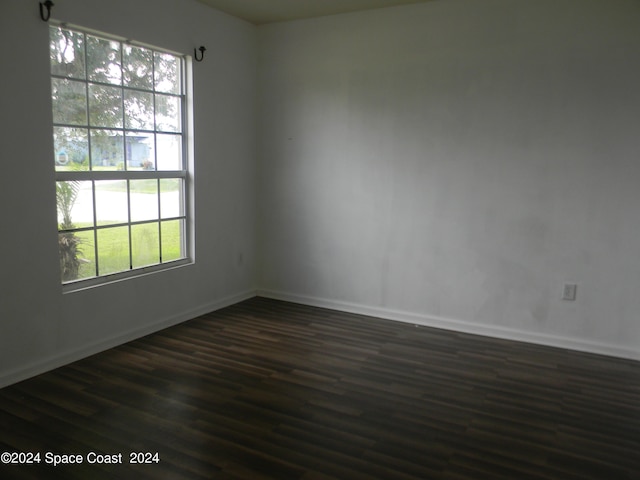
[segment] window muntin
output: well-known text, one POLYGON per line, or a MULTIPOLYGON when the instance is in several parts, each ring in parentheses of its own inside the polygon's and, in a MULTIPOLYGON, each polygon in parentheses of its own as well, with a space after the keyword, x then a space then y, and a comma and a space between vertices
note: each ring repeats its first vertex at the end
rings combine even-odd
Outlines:
POLYGON ((54 159, 56 178, 60 262, 63 284, 102 277, 187 259, 187 211, 186 204, 187 183, 185 125, 185 61, 182 57, 152 48, 130 44, 108 37, 61 26, 50 26, 51 89, 53 113, 54 159))

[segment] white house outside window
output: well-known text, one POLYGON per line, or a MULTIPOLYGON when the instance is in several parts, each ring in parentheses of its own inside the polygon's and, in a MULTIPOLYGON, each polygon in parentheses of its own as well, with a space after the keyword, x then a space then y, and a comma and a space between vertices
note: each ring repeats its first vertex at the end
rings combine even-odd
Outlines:
POLYGON ((61 26, 50 26, 51 89, 53 112, 54 160, 55 164, 61 282, 65 283, 78 282, 119 274, 157 269, 183 262, 188 258, 186 193, 187 185, 185 61, 181 56, 61 26))

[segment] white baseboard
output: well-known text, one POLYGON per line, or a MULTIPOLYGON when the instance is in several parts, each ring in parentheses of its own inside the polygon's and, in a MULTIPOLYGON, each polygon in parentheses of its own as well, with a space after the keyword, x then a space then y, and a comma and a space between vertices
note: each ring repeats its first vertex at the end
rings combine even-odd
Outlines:
POLYGON ((627 359, 640 360, 640 351, 614 345, 586 340, 529 332, 493 325, 479 324, 447 318, 378 307, 372 307, 360 304, 270 290, 258 290, 257 295, 263 297, 369 316, 430 327, 503 339, 530 343, 627 359))
POLYGON ((634 360, 640 360, 640 351, 613 345, 585 340, 521 331, 498 326, 474 323, 440 317, 378 307, 374 307, 354 303, 268 290, 248 290, 218 300, 161 320, 152 324, 116 335, 70 351, 64 352, 0 374, 0 388, 65 365, 183 322, 257 296, 380 318, 442 329, 549 346, 634 360))
POLYGON ((76 349, 38 360, 28 365, 0 374, 0 388, 15 383, 101 352, 147 335, 178 324, 256 296, 256 291, 249 290, 225 297, 215 301, 163 319, 143 327, 133 329, 89 344, 76 349))

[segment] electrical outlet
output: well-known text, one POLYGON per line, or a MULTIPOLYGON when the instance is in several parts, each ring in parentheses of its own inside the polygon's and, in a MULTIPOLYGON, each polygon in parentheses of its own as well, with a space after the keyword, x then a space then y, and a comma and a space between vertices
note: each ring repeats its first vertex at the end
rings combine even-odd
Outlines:
POLYGON ((565 283, 563 289, 562 299, 568 301, 575 301, 576 299, 577 284, 567 283, 565 283))

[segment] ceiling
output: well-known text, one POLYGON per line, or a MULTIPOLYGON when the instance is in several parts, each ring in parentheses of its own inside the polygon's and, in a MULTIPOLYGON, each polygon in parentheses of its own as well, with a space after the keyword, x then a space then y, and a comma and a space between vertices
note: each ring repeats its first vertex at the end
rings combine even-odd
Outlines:
POLYGON ((425 2, 430 0, 199 0, 200 2, 257 25, 276 22, 315 17, 365 10, 425 2))

